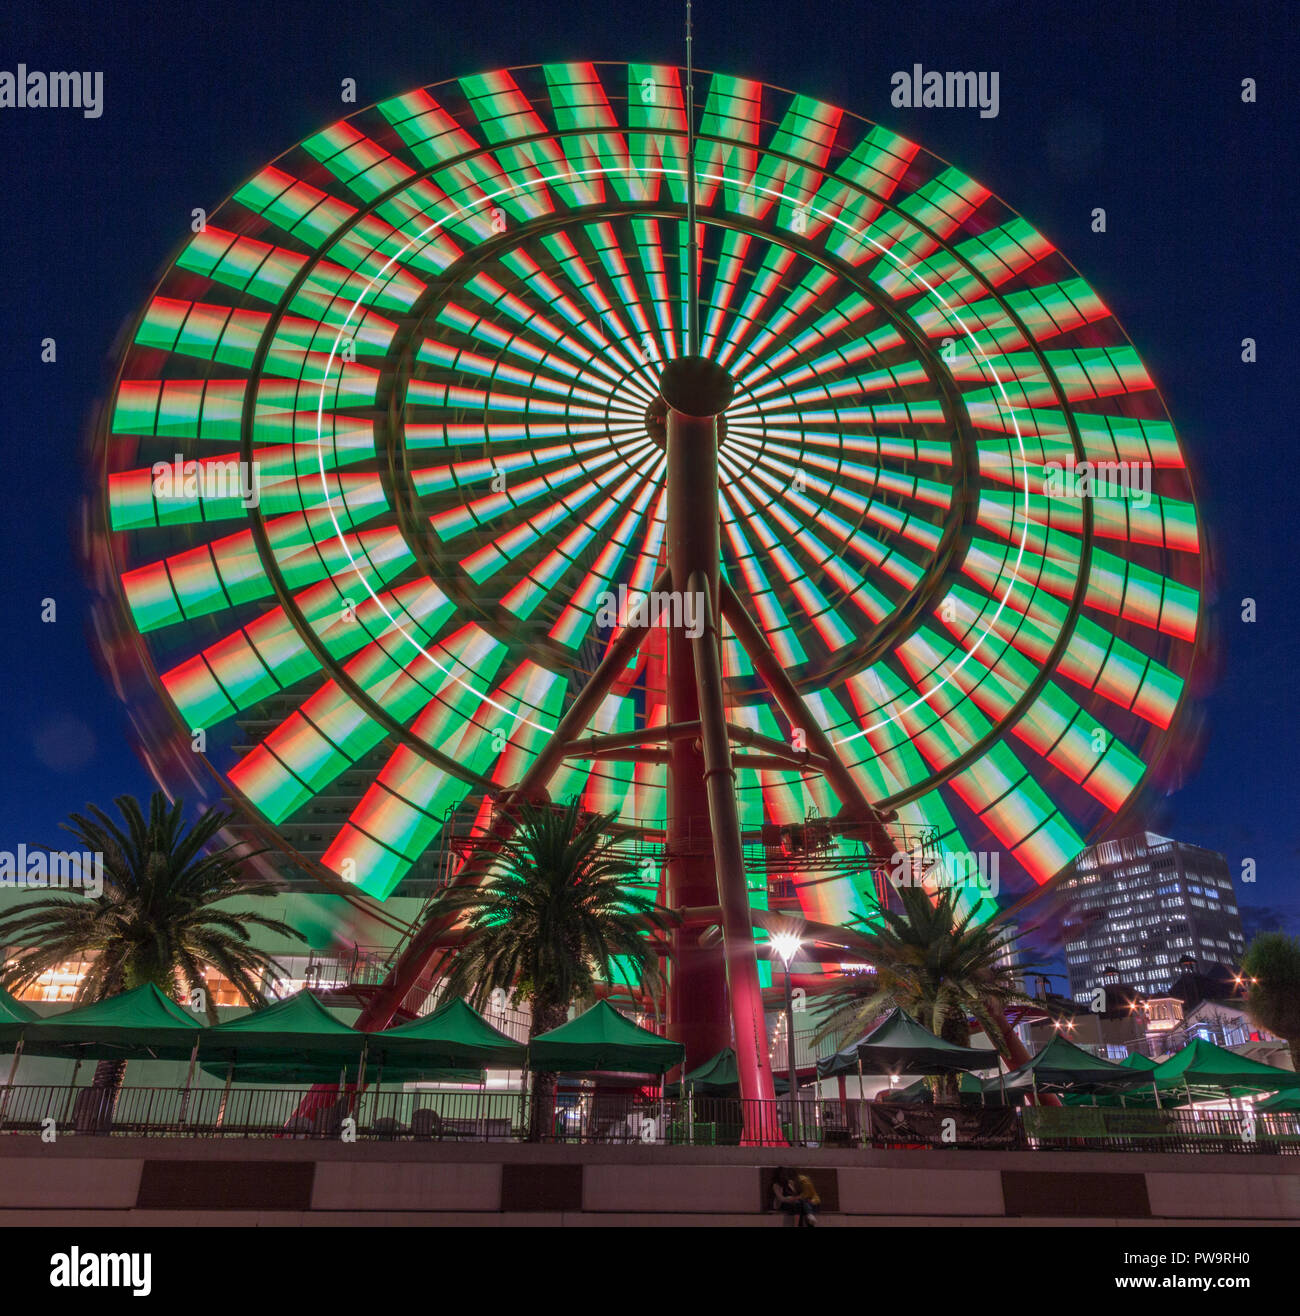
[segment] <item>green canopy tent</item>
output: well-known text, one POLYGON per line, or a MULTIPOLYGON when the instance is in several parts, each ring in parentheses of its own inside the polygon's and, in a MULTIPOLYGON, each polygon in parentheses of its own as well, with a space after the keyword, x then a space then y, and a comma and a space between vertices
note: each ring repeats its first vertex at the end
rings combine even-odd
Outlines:
POLYGON ((564 1073, 609 1072, 662 1074, 682 1061, 685 1047, 679 1042, 671 1041, 635 1024, 624 1016, 607 1001, 603 1000, 584 1013, 555 1029, 532 1040, 528 1048, 528 1065, 534 1071, 564 1073))
POLYGON ((156 1059, 163 1060, 191 1059, 201 1036, 208 1030, 202 1017, 186 1010, 163 994, 155 984, 148 983, 130 991, 59 1013, 27 1021, 22 1028, 25 1053, 39 1056, 102 1060, 156 1059))
POLYGON ((371 1055, 387 1067, 438 1069, 446 1070, 496 1068, 523 1069, 526 1058, 526 1048, 492 1026, 462 999, 456 998, 445 1003, 429 1014, 406 1024, 372 1034, 370 1043, 371 1055))
POLYGON ((251 1060, 301 1061, 346 1063, 358 1059, 368 1036, 343 1023, 307 989, 291 996, 211 1028, 205 1036, 202 1051, 205 1060, 240 1057, 251 1060))
POLYGON ((462 1083, 483 1083, 486 1068, 523 1069, 526 1063, 526 1047, 498 1030, 463 1000, 455 997, 425 1016, 408 1023, 369 1035, 369 1061, 380 1066, 379 1076, 400 1082, 436 1081, 462 1083))
POLYGON ((24 1032, 28 1025, 39 1018, 35 1011, 0 988, 0 1052, 12 1048, 13 1056, 5 1086, 4 1105, 0 1109, 0 1121, 8 1104, 8 1091, 13 1086, 24 1045, 24 1032))
POLYGON ((1133 1052, 1126 1056, 1124 1060, 1118 1062, 1122 1068, 1148 1073, 1158 1068, 1160 1062, 1138 1052, 1133 1052))
POLYGON ((1300 1090, 1281 1090, 1261 1101, 1257 1102, 1253 1105, 1253 1110, 1260 1113, 1300 1113, 1300 1090))
POLYGON ((1066 1106, 1078 1105, 1148 1109, 1159 1106, 1170 1107, 1178 1106, 1183 1099, 1176 1095, 1165 1097, 1158 1103, 1149 1075, 1160 1063, 1140 1053, 1134 1052, 1118 1063, 1120 1068, 1145 1077, 1143 1085, 1116 1091, 1093 1090, 1089 1091, 1062 1091, 1061 1098, 1066 1106))
POLYGON ((38 1014, 25 1004, 17 1000, 4 989, 0 987, 0 1049, 6 1049, 17 1041, 27 1024, 39 1018, 38 1014))
MULTIPOLYGON (((204 1072, 226 1078, 217 1121, 222 1122, 230 1087, 236 1076, 242 1083, 265 1084, 306 1082, 342 1084, 348 1067, 355 1066, 358 1088, 364 1074, 365 1052, 369 1035, 345 1025, 307 989, 289 997, 209 1029, 203 1040, 204 1072)), ((311 1116, 326 1108, 323 1098, 316 1098, 311 1116)))
MULTIPOLYGON (((69 1085, 70 1102, 78 1070, 83 1060, 128 1061, 132 1059, 189 1060, 181 1116, 187 1108, 201 1036, 208 1031, 203 1018, 179 1006, 151 982, 135 989, 53 1015, 31 1019, 23 1024, 20 1044, 25 1055, 73 1059, 74 1065, 69 1085)), ((75 1114, 79 1131, 102 1131, 110 1125, 117 1092, 107 1088, 99 1090, 88 1089, 77 1096, 75 1114)))
POLYGON ((998 1068, 999 1058, 996 1052, 964 1047, 948 1042, 926 1029, 900 1007, 896 1007, 873 1031, 846 1048, 818 1061, 817 1072, 820 1079, 852 1074, 933 1075, 975 1070, 982 1071, 998 1068))
POLYGON ((289 997, 208 1029, 201 1048, 205 1071, 232 1078, 237 1070, 241 1081, 314 1081, 315 1074, 326 1073, 336 1081, 342 1069, 351 1064, 359 1064, 369 1036, 344 1024, 307 989, 289 997))
MULTIPOLYGON (((206 1074, 251 1086, 312 1085, 339 1084, 342 1070, 349 1062, 294 1060, 255 1060, 210 1061, 200 1064, 206 1074)), ((454 1069, 398 1065, 391 1068, 382 1068, 373 1081, 406 1082, 439 1082, 461 1084, 480 1084, 484 1079, 483 1067, 454 1069)))
POLYGON ((1216 1045, 1197 1036, 1190 1044, 1158 1065, 1147 1077, 1161 1092, 1182 1090, 1190 1101, 1194 1092, 1208 1090, 1212 1100, 1215 1093, 1224 1092, 1234 1098, 1253 1095, 1257 1093, 1300 1089, 1300 1074, 1265 1064, 1216 1045))
MULTIPOLYGON (((687 1090, 701 1097, 737 1097, 740 1091, 739 1076, 734 1049, 726 1047, 692 1071, 686 1074, 683 1081, 687 1090)), ((779 1096, 789 1091, 789 1080, 774 1074, 774 1090, 779 1096)), ((682 1082, 675 1082, 665 1087, 665 1095, 670 1098, 678 1097, 682 1090, 682 1082)))
MULTIPOLYGON (((572 1074, 601 1073, 662 1075, 683 1060, 685 1049, 682 1043, 669 1040, 633 1023, 606 1000, 600 1000, 595 1006, 557 1028, 532 1039, 528 1048, 528 1066, 532 1071, 572 1074)), ((588 1117, 596 1122, 617 1125, 620 1118, 627 1120, 626 1110, 617 1104, 612 1120, 609 1109, 602 1111, 599 1096, 593 1103, 588 1117)))
POLYGON ((523 1068, 526 1049, 494 1028, 460 999, 449 1002, 430 1014, 400 1027, 366 1034, 342 1024, 307 991, 256 1013, 211 1030, 203 1048, 206 1072, 225 1075, 233 1061, 233 1078, 242 1083, 338 1082, 341 1066, 358 1059, 364 1048, 368 1064, 380 1064, 383 1076, 394 1082, 440 1081, 462 1083, 482 1082, 484 1067, 523 1068))
POLYGON ((1057 1034, 1027 1063, 995 1083, 985 1083, 985 1091, 990 1092, 998 1089, 1013 1093, 1043 1089, 1066 1089, 1074 1093, 1125 1090, 1149 1083, 1147 1075, 1114 1062, 1100 1059, 1057 1034))

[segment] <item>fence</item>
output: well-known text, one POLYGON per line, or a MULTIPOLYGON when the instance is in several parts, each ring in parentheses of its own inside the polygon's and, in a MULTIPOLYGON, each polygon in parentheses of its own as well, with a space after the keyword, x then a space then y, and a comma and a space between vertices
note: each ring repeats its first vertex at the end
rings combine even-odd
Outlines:
MULTIPOLYGON (((665 1099, 596 1093, 560 1094, 548 1141, 590 1144, 639 1143, 664 1146, 797 1145, 810 1147, 1007 1148, 1021 1149, 1300 1154, 1300 1115, 1187 1109, 1151 1110, 1081 1107, 945 1107, 820 1098, 753 1103, 732 1098, 665 1099)), ((307 1088, 123 1088, 113 1093, 91 1087, 29 1085, 0 1089, 0 1134, 317 1138, 393 1141, 512 1141, 524 1138, 530 1112, 520 1093, 465 1090, 444 1092, 346 1089, 308 1115, 299 1114, 307 1088)))

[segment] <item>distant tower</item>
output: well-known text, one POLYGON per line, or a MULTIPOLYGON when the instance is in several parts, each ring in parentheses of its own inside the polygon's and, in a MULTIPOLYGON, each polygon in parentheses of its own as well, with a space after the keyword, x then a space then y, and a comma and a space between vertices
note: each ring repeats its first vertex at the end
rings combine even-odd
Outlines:
POLYGON ((1186 971, 1178 963, 1189 957, 1201 966, 1238 964, 1246 946, 1230 872, 1222 854, 1146 832, 1120 840, 1103 843, 1083 850, 1067 870, 1060 887, 1067 900, 1065 920, 1066 958, 1071 994, 1076 1001, 1087 1000, 1094 988, 1118 977, 1146 994, 1168 991, 1173 981, 1186 971))

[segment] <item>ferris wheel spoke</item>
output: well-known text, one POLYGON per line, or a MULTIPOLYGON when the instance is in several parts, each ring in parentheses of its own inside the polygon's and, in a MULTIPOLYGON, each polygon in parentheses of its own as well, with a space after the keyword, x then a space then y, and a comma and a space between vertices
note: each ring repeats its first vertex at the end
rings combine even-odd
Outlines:
MULTIPOLYGON (((260 568, 252 532, 244 530, 123 572, 121 580, 127 603, 143 634, 199 618, 234 611, 270 597, 275 588, 260 568)), ((296 589, 344 574, 354 560, 366 561, 373 569, 375 581, 386 585, 415 563, 400 535, 390 527, 344 535, 318 544, 311 540, 300 518, 283 518, 269 527, 272 544, 282 546, 291 534, 299 547, 283 550, 278 562, 287 588, 296 589)))
MULTIPOLYGON (((853 639, 854 633, 808 573, 799 566, 793 554, 785 547, 767 519, 744 493, 740 481, 734 481, 723 495, 733 510, 734 518, 749 525, 757 539, 761 550, 760 556, 773 564, 800 612, 811 624, 823 644, 832 652, 841 649, 853 639)), ((746 574, 752 586, 754 568, 746 574)))
POLYGON ((797 285, 788 290, 779 305, 775 305, 765 314, 744 346, 740 349, 730 367, 743 389, 751 384, 751 373, 767 355, 793 333, 797 324, 822 297, 836 285, 836 276, 829 270, 814 266, 803 273, 797 285))
POLYGON ((802 553, 814 572, 825 576, 865 613, 872 624, 878 624, 895 606, 871 581, 855 569, 838 551, 827 544, 811 527, 822 528, 825 513, 809 500, 771 481, 771 487, 778 496, 768 506, 770 515, 802 553), (787 502, 799 509, 804 517, 798 519, 786 509, 787 502))
MULTIPOLYGON (((878 462, 867 464, 816 452, 773 441, 753 448, 749 455, 755 476, 769 484, 775 493, 794 486, 797 479, 806 484, 808 471, 819 471, 851 483, 877 498, 886 496, 917 505, 921 515, 927 507, 946 513, 952 502, 951 488, 947 485, 897 469, 897 464, 883 458, 878 462)), ((746 445, 738 441, 735 446, 743 450, 746 445)), ((816 442, 810 442, 808 447, 817 447, 816 442)))
MULTIPOLYGON (((342 876, 352 870, 361 888, 383 900, 414 865, 442 828, 447 810, 460 804, 469 793, 471 782, 403 746, 397 746, 327 848, 321 862, 342 876)), ((431 704, 414 724, 423 738, 437 739, 467 774, 492 775, 503 755, 503 728, 512 727, 518 710, 531 708, 527 701, 534 672, 525 666, 513 670, 485 696, 470 691, 451 706, 439 701, 431 704)), ((490 681, 497 666, 495 661, 479 675, 479 680, 490 681)))
MULTIPOLYGON (((579 509, 625 475, 625 466, 609 464, 604 471, 561 496, 556 490, 569 480, 559 480, 549 483, 539 478, 518 487, 510 504, 516 508, 539 497, 554 494, 554 500, 540 511, 497 534, 460 560, 461 567, 480 584, 517 559, 520 554, 576 515, 579 509)), ((469 512, 481 527, 505 509, 492 497, 479 499, 469 506, 469 512)), ((452 524, 446 513, 429 518, 435 524, 442 520, 438 531, 444 539, 451 537, 452 524)), ((586 472, 578 470, 572 478, 576 479, 586 472)))
MULTIPOLYGON (((232 780, 278 822, 321 792, 384 741, 389 731, 365 712, 335 680, 326 681, 232 768, 232 780)), ((439 709, 468 705, 474 682, 481 679, 503 655, 502 649, 474 627, 443 642, 438 662, 422 653, 404 667, 374 645, 350 660, 343 669, 372 698, 382 693, 389 714, 403 725, 416 716, 436 689, 439 709), (468 667, 466 657, 478 665, 468 667)), ((418 717, 411 729, 431 746, 441 748, 445 737, 426 736, 429 731, 447 732, 448 727, 431 728, 418 717)))
MULTIPOLYGON (((262 699, 289 688, 320 670, 321 661, 281 607, 269 610, 200 650, 197 654, 160 673, 160 679, 193 729, 205 729, 219 724, 262 699)), ((368 581, 369 595, 356 601, 344 595, 336 582, 326 581, 299 592, 293 602, 317 643, 339 663, 358 652, 389 653, 389 647, 409 655, 428 642, 454 610, 446 596, 427 580, 413 580, 384 591, 368 581)))
MULTIPOLYGON (((527 394, 535 392, 597 408, 595 414, 601 414, 609 407, 608 393, 603 393, 593 384, 581 385, 570 375, 567 379, 556 373, 538 370, 527 370, 488 356, 442 342, 426 339, 417 350, 416 359, 421 365, 491 381, 504 387, 522 389, 527 394)), ((495 390, 488 390, 477 399, 491 408, 495 390)), ((473 405, 475 398, 467 397, 464 401, 466 405, 473 405)), ((412 395, 408 394, 408 401, 416 401, 412 395)))
POLYGON ((635 471, 629 475, 594 508, 578 519, 578 523, 536 564, 518 584, 503 596, 502 605, 519 617, 528 617, 540 600, 556 588, 564 577, 576 567, 580 554, 587 549, 615 515, 639 489, 648 495, 649 490, 642 472, 635 471))
POLYGON ((733 361, 751 335, 760 332, 763 318, 770 310, 780 290, 783 278, 797 260, 797 255, 792 249, 767 243, 762 263, 752 275, 743 301, 732 319, 730 329, 722 341, 717 354, 718 365, 733 370, 733 361))

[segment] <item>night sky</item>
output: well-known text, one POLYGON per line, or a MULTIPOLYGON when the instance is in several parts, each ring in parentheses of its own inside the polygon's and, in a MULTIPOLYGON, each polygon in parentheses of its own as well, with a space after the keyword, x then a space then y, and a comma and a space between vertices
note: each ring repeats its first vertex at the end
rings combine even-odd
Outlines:
MULTIPOLYGON (((1163 392, 1192 463, 1210 543, 1213 646, 1207 657, 1201 743, 1176 748, 1167 774, 1182 786, 1147 802, 1147 826, 1258 864, 1258 882, 1239 889, 1248 930, 1281 925, 1300 932, 1299 581, 1296 574, 1295 327, 1296 107, 1295 6, 1280 4, 1025 3, 784 3, 702 0, 696 7, 697 64, 794 89, 852 110, 910 137, 994 190, 1063 250, 1122 321, 1163 392), (961 109, 901 110, 890 107, 890 74, 919 62, 926 68, 1000 71, 999 117, 961 109), (1107 210, 1108 233, 1090 232, 1091 211, 1107 210), (1241 102, 1244 77, 1257 79, 1258 103, 1241 102), (1244 337, 1257 340, 1258 362, 1240 361, 1244 337), (1258 620, 1242 623, 1241 600, 1255 599, 1258 620)), ((191 209, 214 207, 270 158, 341 115, 340 79, 356 78, 361 105, 431 82, 504 66, 568 59, 682 61, 681 12, 677 3, 299 3, 11 5, 0 22, 0 69, 103 70, 104 114, 91 121, 75 110, 0 110, 0 301, 5 533, 0 543, 4 791, 0 798, 0 850, 53 839, 68 811, 151 787, 129 744, 127 716, 96 667, 87 628, 90 594, 77 559, 76 526, 87 485, 85 429, 109 385, 116 340, 188 233, 191 209), (39 362, 43 338, 57 339, 57 363, 39 362), (41 599, 57 600, 57 623, 41 623, 41 599)))

